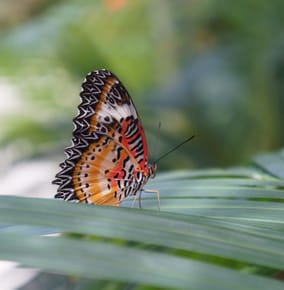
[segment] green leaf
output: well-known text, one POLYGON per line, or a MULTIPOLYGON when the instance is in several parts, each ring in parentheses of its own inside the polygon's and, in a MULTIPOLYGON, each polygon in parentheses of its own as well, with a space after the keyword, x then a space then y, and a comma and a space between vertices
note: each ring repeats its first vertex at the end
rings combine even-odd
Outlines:
POLYGON ((274 289, 282 289, 282 284, 272 280, 233 272, 234 271, 211 265, 165 254, 155 253, 139 249, 132 249, 128 247, 111 245, 104 243, 69 239, 65 238, 37 237, 28 237, 24 235, 13 233, 6 234, 0 236, 0 242, 1 258, 11 259, 11 256, 26 265, 33 265, 46 270, 57 271, 61 273, 73 274, 91 278, 110 279, 120 281, 129 281, 165 287, 175 287, 187 290, 190 286, 194 289, 238 289, 238 281, 242 279, 248 289, 258 289, 261 284, 274 287, 274 289), (200 280, 199 275, 204 275, 205 279, 200 280), (20 246, 17 241, 21 240, 20 246), (224 275, 227 279, 223 280, 224 275))
POLYGON ((283 149, 279 151, 279 152, 271 154, 263 154, 258 156, 254 158, 254 162, 264 170, 275 176, 280 178, 284 178, 284 151, 283 149))
POLYGON ((83 278, 113 281, 118 289, 124 289, 122 282, 166 288, 189 289, 283 289, 283 283, 269 278, 274 272, 284 269, 284 192, 283 181, 256 168, 237 168, 226 170, 215 169, 202 171, 164 173, 149 183, 149 188, 158 188, 161 193, 161 211, 157 210, 156 196, 145 193, 141 201, 144 208, 140 209, 126 207, 132 203, 131 199, 125 202, 121 208, 70 203, 57 200, 0 196, 0 219, 2 226, 0 230, 0 258, 19 262, 24 265, 36 267, 49 272, 71 275, 83 278), (42 234, 71 233, 55 237, 42 234))
POLYGON ((0 220, 10 224, 15 223, 19 224, 58 228, 62 231, 101 236, 116 239, 121 239, 146 243, 203 253, 276 268, 281 268, 284 261, 284 254, 282 250, 284 238, 284 232, 277 233, 268 230, 264 231, 254 226, 243 225, 240 227, 239 223, 209 219, 201 216, 189 216, 142 210, 123 208, 101 207, 86 205, 65 203, 51 200, 8 198, 1 199, 0 220), (255 248, 256 243, 259 247, 255 248))

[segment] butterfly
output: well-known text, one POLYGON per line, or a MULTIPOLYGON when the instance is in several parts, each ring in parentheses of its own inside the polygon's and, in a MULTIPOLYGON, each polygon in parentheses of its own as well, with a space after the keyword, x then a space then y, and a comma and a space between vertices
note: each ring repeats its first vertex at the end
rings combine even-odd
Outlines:
MULTIPOLYGON (((81 102, 78 108, 78 113, 74 120, 74 127, 71 146, 64 150, 68 158, 60 164, 61 169, 53 183, 59 185, 55 197, 69 201, 74 201, 102 205, 118 206, 121 202, 129 196, 137 197, 137 193, 142 191, 149 178, 155 177, 157 167, 148 163, 148 150, 145 135, 137 111, 129 94, 119 79, 110 70, 102 69, 88 73, 84 81, 80 95, 81 102)), ((152 192, 156 192, 159 200, 159 191, 146 190, 152 192)))

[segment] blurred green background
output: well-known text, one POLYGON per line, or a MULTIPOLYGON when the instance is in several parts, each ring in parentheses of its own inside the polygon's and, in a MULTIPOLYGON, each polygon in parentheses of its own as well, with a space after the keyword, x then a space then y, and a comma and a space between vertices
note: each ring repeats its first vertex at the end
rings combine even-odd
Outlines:
POLYGON ((284 102, 284 0, 265 1, 257 0, 224 1, 218 0, 180 0, 176 1, 166 0, 147 1, 143 0, 79 0, 14 0, 8 1, 0 0, 0 143, 2 164, 33 158, 53 158, 57 161, 64 158, 63 149, 70 145, 71 133, 73 128, 72 121, 77 109, 81 82, 89 71, 102 68, 111 69, 123 82, 132 96, 140 115, 148 140, 150 156, 153 160, 181 141, 194 134, 196 138, 159 163, 160 169, 216 167, 245 164, 251 155, 261 152, 274 150, 283 146, 284 134, 282 127, 284 102), (163 125, 157 140, 159 121, 163 125))

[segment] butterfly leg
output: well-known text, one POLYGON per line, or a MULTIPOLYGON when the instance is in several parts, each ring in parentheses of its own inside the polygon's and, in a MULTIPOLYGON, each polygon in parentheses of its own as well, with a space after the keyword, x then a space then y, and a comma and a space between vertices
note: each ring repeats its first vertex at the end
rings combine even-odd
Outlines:
MULTIPOLYGON (((157 197, 157 205, 159 211, 160 209, 160 191, 155 189, 146 189, 148 190, 143 189, 144 192, 151 193, 155 193, 157 197)), ((141 192, 143 191, 140 191, 139 198, 139 207, 141 204, 141 192)))
POLYGON ((139 191, 139 194, 135 194, 133 201, 131 206, 132 208, 136 206, 135 205, 138 199, 139 207, 140 208, 142 208, 142 201, 141 203, 142 192, 152 193, 156 193, 157 196, 158 210, 160 210, 160 194, 159 190, 153 190, 155 189, 147 190, 143 189, 139 191))
POLYGON ((141 206, 141 190, 139 196, 139 198, 137 194, 134 195, 134 197, 133 201, 131 205, 131 208, 134 208, 137 201, 138 199, 139 201, 139 207, 141 208, 140 204, 141 206))
POLYGON ((135 194, 134 197, 131 207, 134 208, 137 201, 138 199, 139 207, 140 208, 142 208, 141 195, 142 197, 142 191, 144 191, 143 189, 139 191, 139 194, 135 194))

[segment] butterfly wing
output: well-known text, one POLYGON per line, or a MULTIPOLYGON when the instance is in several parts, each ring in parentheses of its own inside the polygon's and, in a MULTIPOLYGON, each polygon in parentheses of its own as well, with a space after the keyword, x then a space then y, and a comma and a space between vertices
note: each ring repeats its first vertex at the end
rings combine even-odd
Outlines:
POLYGON ((74 120, 75 127, 73 131, 72 145, 64 151, 68 158, 60 165, 62 169, 56 176, 54 183, 60 186, 55 197, 89 203, 112 205, 116 205, 130 194, 135 194, 143 185, 148 174, 148 153, 145 135, 136 110, 130 96, 118 78, 108 70, 100 70, 89 73, 82 85, 81 98, 81 103, 78 108, 78 114, 74 120))

